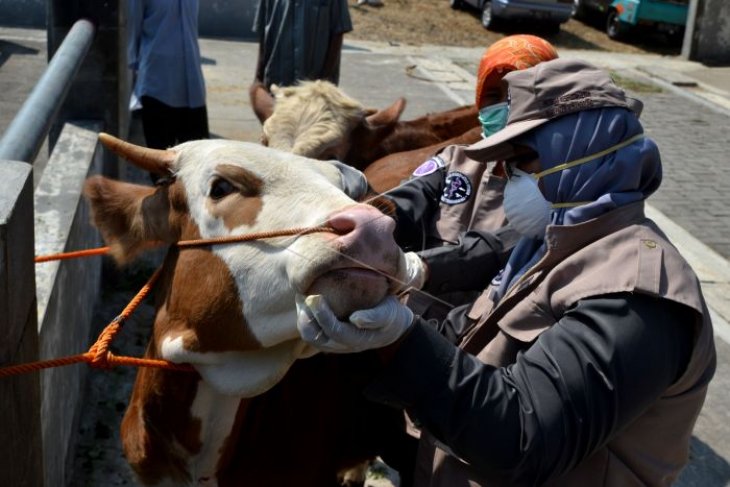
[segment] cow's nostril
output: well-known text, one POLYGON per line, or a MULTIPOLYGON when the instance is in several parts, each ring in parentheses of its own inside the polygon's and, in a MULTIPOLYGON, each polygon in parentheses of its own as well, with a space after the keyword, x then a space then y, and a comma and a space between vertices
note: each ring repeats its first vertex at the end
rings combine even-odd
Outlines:
POLYGON ((332 216, 328 221, 328 226, 334 229, 335 232, 342 235, 352 232, 356 228, 357 224, 356 220, 350 215, 346 213, 339 213, 332 216))

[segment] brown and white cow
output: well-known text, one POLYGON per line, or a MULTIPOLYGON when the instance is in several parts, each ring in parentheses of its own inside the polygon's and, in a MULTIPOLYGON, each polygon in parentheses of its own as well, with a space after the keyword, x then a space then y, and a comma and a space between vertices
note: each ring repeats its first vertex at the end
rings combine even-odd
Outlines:
POLYGON ((259 118, 263 119, 263 143, 269 146, 320 160, 337 159, 362 171, 371 163, 389 154, 411 150, 439 143, 460 135, 478 125, 476 108, 472 105, 427 115, 408 121, 398 121, 405 107, 405 101, 402 97, 384 110, 365 109, 362 104, 348 96, 332 83, 321 80, 284 88, 272 87, 275 99, 271 98, 262 85, 253 86, 250 93, 252 105, 259 118))
POLYGON ((141 368, 121 427, 125 454, 143 486, 242 486, 293 485, 319 487, 334 484, 337 471, 374 452, 358 450, 351 435, 394 418, 391 412, 383 416, 360 398, 360 388, 367 380, 370 357, 320 355, 299 339, 295 323, 295 293, 324 295, 339 316, 346 316, 355 309, 372 306, 388 294, 403 271, 403 256, 392 237, 394 221, 372 206, 356 203, 343 192, 340 173, 335 164, 303 158, 254 144, 222 140, 191 141, 163 152, 136 147, 104 134, 99 137, 105 145, 145 169, 166 177, 166 183, 154 188, 115 181, 99 176, 88 179, 85 190, 96 223, 118 262, 129 262, 150 242, 208 238, 326 224, 337 231, 189 249, 170 247, 156 291, 156 317, 146 357, 193 364, 196 373, 141 368))

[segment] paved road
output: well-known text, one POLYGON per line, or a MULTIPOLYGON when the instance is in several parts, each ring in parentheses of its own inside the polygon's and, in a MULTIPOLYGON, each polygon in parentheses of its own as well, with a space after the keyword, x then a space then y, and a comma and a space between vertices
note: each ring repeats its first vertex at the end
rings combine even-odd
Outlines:
MULTIPOLYGON (((725 190, 730 184, 726 161, 730 146, 727 135, 730 121, 730 95, 722 87, 730 87, 730 72, 721 69, 710 70, 695 64, 652 55, 621 55, 575 51, 561 55, 583 57, 637 82, 635 95, 647 104, 642 117, 647 133, 658 142, 664 162, 664 181, 660 190, 650 199, 651 213, 696 269, 715 314, 719 360, 717 374, 711 386, 706 405, 698 421, 692 448, 692 462, 677 485, 683 486, 730 486, 730 407, 730 327, 726 324, 730 319, 730 201, 725 190), (671 83, 689 76, 698 82, 696 87, 678 88, 671 83), (641 84, 649 83, 662 88, 660 93, 641 84)), ((403 95, 408 101, 404 119, 471 102, 475 67, 481 53, 480 49, 393 46, 351 41, 344 52, 341 84, 345 91, 369 106, 384 107, 403 95)), ((246 88, 253 75, 256 52, 255 44, 214 40, 202 40, 211 131, 218 136, 253 141, 258 140, 260 128, 249 106, 246 88)), ((37 79, 45 61, 44 32, 0 29, 0 131, 4 128, 24 97, 31 89, 26 80, 37 79)), ((117 408, 127 400, 124 387, 113 387, 111 391, 122 391, 122 396, 89 402, 94 408, 86 425, 108 439, 108 448, 94 458, 81 458, 78 462, 95 462, 92 471, 110 471, 103 459, 118 456, 113 433, 118 425, 108 423, 121 416, 117 408), (95 420, 97 413, 108 420, 95 420)), ((87 478, 81 485, 112 485, 87 478)), ((99 446, 104 439, 91 434, 92 440, 99 446)))
MULTIPOLYGON (((47 61, 46 38, 45 31, 17 29, 0 28, 0 134, 3 133, 31 91, 34 85, 30 80, 37 80, 45 68, 47 61)), ((46 165, 48 158, 48 143, 44 143, 34 164, 39 169, 46 165)), ((37 170, 34 173, 34 181, 36 185, 40 178, 41 170, 37 170)))

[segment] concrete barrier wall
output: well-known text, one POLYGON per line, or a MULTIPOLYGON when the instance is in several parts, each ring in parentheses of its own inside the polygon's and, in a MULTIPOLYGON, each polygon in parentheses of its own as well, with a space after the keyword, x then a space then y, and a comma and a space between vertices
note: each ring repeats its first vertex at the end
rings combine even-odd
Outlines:
MULTIPOLYGON (((101 128, 100 122, 66 123, 35 191, 35 242, 36 256, 93 247, 101 245, 98 233, 90 224, 89 208, 81 194, 84 181, 89 174, 102 172, 102 150, 97 147, 97 135, 101 128)), ((40 351, 41 358, 46 359, 78 354, 86 351, 95 337, 90 336, 92 325, 91 320, 100 289, 101 257, 51 262, 36 265, 36 277, 40 351)), ((74 453, 74 446, 88 368, 86 363, 45 370, 42 375, 42 421, 45 481, 45 487, 64 486, 68 475, 67 466, 74 453)))
MULTIPOLYGON (((38 339, 36 313, 35 286, 33 275, 33 179, 31 166, 27 163, 2 160, 0 164, 0 179, 3 188, 0 194, 0 338, 0 365, 11 365, 38 360, 38 339)), ((39 376, 37 372, 0 379, 0 486, 36 487, 42 485, 41 429, 39 376)))

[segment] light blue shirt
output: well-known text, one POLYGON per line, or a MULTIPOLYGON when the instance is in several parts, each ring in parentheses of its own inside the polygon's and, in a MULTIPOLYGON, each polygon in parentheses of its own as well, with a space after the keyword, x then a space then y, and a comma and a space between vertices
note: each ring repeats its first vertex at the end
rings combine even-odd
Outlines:
POLYGON ((137 97, 150 96, 172 107, 182 107, 197 108, 205 105, 205 89, 198 40, 198 0, 128 0, 129 9, 128 26, 128 57, 129 67, 138 72, 134 92, 137 97))

